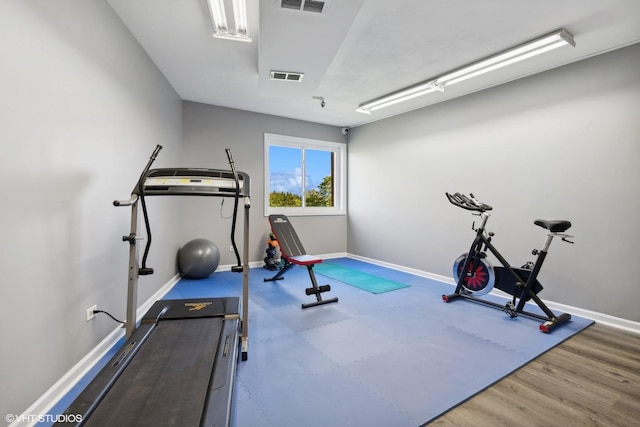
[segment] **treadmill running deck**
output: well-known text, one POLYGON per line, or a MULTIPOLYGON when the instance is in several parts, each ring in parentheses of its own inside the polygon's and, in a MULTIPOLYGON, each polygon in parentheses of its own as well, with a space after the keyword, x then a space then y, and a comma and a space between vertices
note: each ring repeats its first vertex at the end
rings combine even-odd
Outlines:
POLYGON ((84 426, 123 425, 148 426, 177 425, 181 426, 226 425, 230 424, 231 404, 238 352, 239 320, 239 297, 180 300, 161 300, 156 302, 143 317, 139 326, 118 352, 70 406, 64 414, 83 415, 84 426))

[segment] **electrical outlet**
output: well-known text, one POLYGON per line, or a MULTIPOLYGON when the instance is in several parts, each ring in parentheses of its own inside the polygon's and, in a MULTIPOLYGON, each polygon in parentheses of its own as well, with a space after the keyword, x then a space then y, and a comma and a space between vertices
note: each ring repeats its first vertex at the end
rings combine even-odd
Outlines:
POLYGON ((233 245, 230 245, 229 250, 231 252, 235 251, 234 250, 233 245))
POLYGON ((87 322, 91 320, 96 316, 95 312, 97 309, 97 305, 93 305, 86 310, 86 320, 87 322))

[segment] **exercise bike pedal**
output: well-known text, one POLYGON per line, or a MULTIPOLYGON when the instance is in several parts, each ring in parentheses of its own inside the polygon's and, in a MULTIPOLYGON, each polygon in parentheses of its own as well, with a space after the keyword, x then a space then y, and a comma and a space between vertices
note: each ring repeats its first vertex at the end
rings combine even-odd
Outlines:
MULTIPOLYGON (((523 269, 530 270, 532 271, 534 267, 534 263, 531 261, 527 261, 521 268, 523 269)), ((537 254, 532 254, 535 255, 537 254)))
POLYGON ((515 305, 511 302, 507 302, 509 303, 506 303, 503 309, 504 312, 508 314, 511 318, 515 318, 518 317, 518 313, 517 313, 515 305))

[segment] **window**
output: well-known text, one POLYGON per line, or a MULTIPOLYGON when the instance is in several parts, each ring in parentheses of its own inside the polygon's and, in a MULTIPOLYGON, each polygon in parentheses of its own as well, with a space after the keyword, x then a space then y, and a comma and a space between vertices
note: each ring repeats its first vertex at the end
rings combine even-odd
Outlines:
POLYGON ((271 134, 265 134, 264 140, 265 162, 265 215, 273 214, 298 215, 333 215, 346 213, 346 144, 271 134))

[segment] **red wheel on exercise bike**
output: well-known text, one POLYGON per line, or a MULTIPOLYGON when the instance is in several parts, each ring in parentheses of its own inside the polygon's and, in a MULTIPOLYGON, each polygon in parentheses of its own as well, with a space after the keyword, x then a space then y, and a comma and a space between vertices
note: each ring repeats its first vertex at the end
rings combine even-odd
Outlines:
MULTIPOLYGON (((472 259, 467 269, 466 279, 461 286, 466 292, 474 296, 480 296, 488 293, 492 290, 495 283, 495 272, 492 266, 486 258, 479 258, 474 269, 474 263, 472 259)), ((453 275, 456 285, 460 278, 468 254, 464 253, 453 263, 453 275)))

